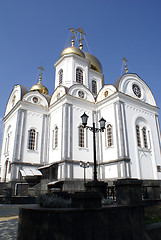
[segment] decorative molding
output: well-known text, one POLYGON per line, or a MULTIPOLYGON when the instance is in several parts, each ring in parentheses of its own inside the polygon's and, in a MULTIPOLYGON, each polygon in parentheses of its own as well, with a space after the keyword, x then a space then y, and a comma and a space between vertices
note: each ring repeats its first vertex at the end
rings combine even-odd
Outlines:
POLYGON ((149 116, 154 117, 155 115, 155 114, 148 111, 137 108, 136 107, 129 104, 125 103, 125 108, 127 108, 128 110, 128 108, 132 110, 140 113, 145 114, 149 116))
POLYGON ((27 113, 30 117, 31 114, 31 116, 43 118, 43 114, 40 114, 35 112, 27 111, 27 113))

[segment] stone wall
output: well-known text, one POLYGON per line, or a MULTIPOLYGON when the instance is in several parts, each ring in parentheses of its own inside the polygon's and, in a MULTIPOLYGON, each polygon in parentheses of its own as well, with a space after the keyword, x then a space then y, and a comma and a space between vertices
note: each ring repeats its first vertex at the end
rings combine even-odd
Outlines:
POLYGON ((104 208, 86 209, 71 208, 65 209, 46 209, 37 207, 33 208, 21 208, 19 217, 18 240, 39 240, 37 239, 46 240, 59 240, 57 239, 66 240, 123 240, 148 240, 147 234, 145 229, 144 214, 144 210, 143 206, 134 205, 136 206, 112 206, 104 208))

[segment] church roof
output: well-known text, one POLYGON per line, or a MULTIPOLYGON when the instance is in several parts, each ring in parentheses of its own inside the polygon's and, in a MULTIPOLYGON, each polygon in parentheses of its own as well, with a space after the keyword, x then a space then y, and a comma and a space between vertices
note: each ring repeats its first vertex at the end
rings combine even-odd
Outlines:
POLYGON ((44 94, 48 94, 48 90, 41 82, 42 78, 40 75, 39 80, 39 82, 35 85, 33 85, 30 89, 30 91, 37 91, 44 94))
POLYGON ((28 91, 26 87, 22 85, 19 85, 21 90, 21 100, 22 98, 28 91))
POLYGON ((102 73, 102 66, 99 60, 93 55, 87 52, 85 52, 85 56, 87 60, 88 59, 90 61, 91 65, 91 69, 92 69, 98 72, 102 73))
POLYGON ((75 54, 81 57, 85 58, 85 55, 83 51, 77 47, 71 46, 72 47, 65 48, 61 53, 60 57, 61 57, 68 54, 75 54))
POLYGON ((49 105, 51 98, 52 97, 48 94, 43 94, 42 92, 42 94, 46 99, 49 105))
POLYGON ((122 77, 121 75, 115 82, 114 85, 117 90, 118 90, 119 84, 122 77))

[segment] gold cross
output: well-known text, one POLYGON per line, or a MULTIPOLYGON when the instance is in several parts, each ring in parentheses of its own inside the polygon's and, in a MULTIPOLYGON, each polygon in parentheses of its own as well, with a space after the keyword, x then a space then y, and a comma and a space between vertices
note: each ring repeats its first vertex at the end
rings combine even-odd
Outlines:
POLYGON ((74 38, 75 38, 74 34, 76 34, 75 30, 73 28, 69 28, 69 31, 73 32, 72 33, 72 38, 71 36, 72 41, 71 42, 73 47, 74 45, 74 38))
POLYGON ((125 57, 123 59, 125 63, 125 72, 128 73, 127 62, 128 62, 125 57))
POLYGON ((79 39, 80 45, 80 49, 83 49, 83 46, 82 41, 85 39, 82 38, 82 34, 85 36, 86 35, 83 30, 82 28, 77 28, 79 29, 75 29, 80 33, 80 41, 79 39))
POLYGON ((44 71, 44 69, 41 65, 40 67, 37 68, 41 70, 41 71, 39 75, 41 78, 42 73, 43 75, 42 71, 44 71))

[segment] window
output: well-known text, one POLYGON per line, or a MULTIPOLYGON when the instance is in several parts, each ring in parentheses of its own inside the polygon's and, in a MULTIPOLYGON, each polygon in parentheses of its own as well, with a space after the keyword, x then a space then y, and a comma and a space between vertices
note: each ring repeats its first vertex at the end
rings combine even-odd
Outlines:
POLYGON ((33 97, 33 99, 32 99, 34 103, 38 103, 38 98, 37 97, 33 97))
POLYGON ((54 149, 58 147, 58 128, 56 125, 53 131, 53 136, 52 145, 52 149, 54 149))
POLYGON ((37 134, 38 134, 35 129, 30 129, 28 133, 28 149, 32 150, 36 150, 37 148, 37 134))
POLYGON ((108 124, 107 127, 107 147, 111 147, 112 145, 112 128, 111 124, 108 124))
POLYGON ((78 95, 80 98, 84 98, 85 95, 83 91, 78 91, 78 95))
POLYGON ((6 139, 5 149, 5 153, 9 153, 9 149, 10 137, 9 133, 8 132, 6 139))
POLYGON ((58 93, 57 96, 57 101, 60 97, 60 93, 58 93))
POLYGON ((5 142, 5 147, 4 152, 5 154, 9 154, 10 144, 11 132, 7 133, 7 134, 5 142))
POLYGON ((12 107, 14 107, 16 98, 16 96, 14 94, 12 101, 12 107))
POLYGON ((92 80, 92 90, 93 94, 97 94, 97 84, 95 80, 92 80))
POLYGON ((56 125, 55 130, 55 148, 59 147, 58 146, 58 127, 56 125))
POLYGON ((8 173, 11 173, 11 167, 12 169, 11 163, 9 160, 9 164, 8 173))
POLYGON ((59 72, 59 85, 61 85, 63 80, 63 72, 62 68, 59 72))
POLYGON ((83 71, 79 68, 77 68, 76 71, 76 82, 81 83, 79 84, 83 84, 83 71))
POLYGON ((161 166, 157 166, 157 172, 161 172, 161 166))
POLYGON ((147 136, 147 132, 145 127, 144 126, 142 130, 143 136, 143 140, 144 148, 148 148, 147 136))
POLYGON ((138 147, 141 147, 141 142, 140 133, 140 129, 138 125, 136 125, 136 129, 137 143, 138 147))
POLYGON ((81 125, 79 128, 79 147, 85 147, 84 136, 84 129, 81 125))
POLYGON ((134 93, 139 99, 141 96, 141 89, 140 88, 137 84, 133 84, 132 87, 134 93))

